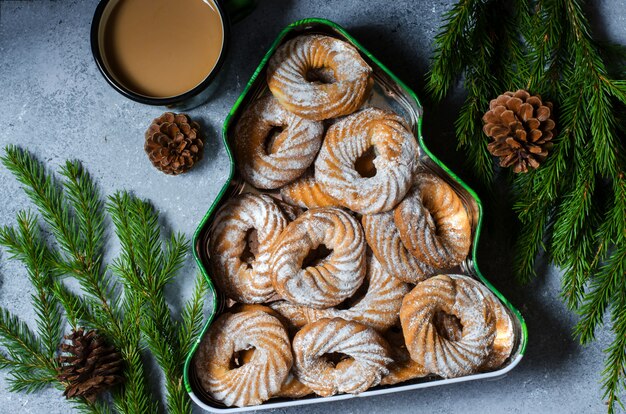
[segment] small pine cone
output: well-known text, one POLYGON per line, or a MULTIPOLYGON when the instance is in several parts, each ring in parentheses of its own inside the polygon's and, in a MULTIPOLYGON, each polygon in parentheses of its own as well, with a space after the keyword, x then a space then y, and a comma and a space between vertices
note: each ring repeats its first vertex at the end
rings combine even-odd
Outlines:
POLYGON ((488 144, 489 153, 500 158, 500 164, 503 168, 513 166, 514 173, 527 172, 529 168, 536 169, 544 161, 553 145, 552 141, 555 124, 552 118, 552 104, 548 102, 542 103, 541 96, 533 96, 523 89, 515 92, 507 92, 490 102, 490 109, 482 118, 484 123, 483 132, 495 141, 488 144))
POLYGON ((175 175, 187 172, 203 157, 203 143, 200 133, 200 126, 186 115, 167 112, 154 120, 145 134, 146 139, 144 148, 150 160, 155 167, 166 174, 175 175))
POLYGON ((99 394, 109 389, 123 381, 123 359, 113 346, 108 346, 102 336, 98 335, 93 329, 85 334, 84 329, 81 328, 64 337, 66 341, 60 345, 60 350, 58 374, 58 378, 66 387, 64 395, 68 398, 82 397, 89 401, 93 402, 99 394))

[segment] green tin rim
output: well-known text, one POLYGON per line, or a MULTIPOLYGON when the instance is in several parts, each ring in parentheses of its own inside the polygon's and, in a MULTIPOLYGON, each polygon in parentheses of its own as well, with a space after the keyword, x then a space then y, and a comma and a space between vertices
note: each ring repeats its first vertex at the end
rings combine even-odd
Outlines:
MULTIPOLYGON (((357 46, 361 52, 374 62, 390 77, 408 93, 421 109, 423 108, 420 101, 415 92, 411 89, 382 63, 366 49, 341 26, 329 20, 321 18, 307 18, 292 23, 281 31, 264 56, 226 117, 222 129, 222 140, 229 159, 229 173, 228 178, 199 224, 193 236, 194 258, 208 285, 212 301, 210 313, 204 326, 194 345, 187 356, 184 366, 184 381, 187 392, 193 392, 189 379, 189 366, 200 342, 214 318, 217 310, 217 295, 214 285, 203 264, 196 248, 201 233, 210 217, 229 186, 234 175, 235 161, 226 135, 231 119, 252 87, 255 81, 276 49, 287 34, 297 27, 311 23, 329 26, 339 32, 357 46)), ((478 241, 481 233, 483 218, 483 208, 482 203, 475 191, 471 188, 432 153, 425 144, 422 132, 423 115, 418 118, 417 128, 419 144, 431 160, 448 174, 472 196, 478 207, 478 221, 473 241, 472 256, 472 266, 477 276, 509 309, 519 320, 521 328, 520 348, 519 355, 524 356, 528 340, 528 332, 526 323, 522 315, 484 276, 478 267, 477 260, 478 241)))

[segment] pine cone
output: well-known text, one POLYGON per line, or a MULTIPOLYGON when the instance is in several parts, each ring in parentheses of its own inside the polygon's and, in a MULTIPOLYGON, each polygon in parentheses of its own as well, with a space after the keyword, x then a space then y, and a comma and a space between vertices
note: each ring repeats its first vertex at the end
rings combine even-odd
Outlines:
POLYGON ((58 379, 66 385, 64 395, 68 398, 82 397, 89 401, 93 402, 99 394, 123 381, 123 361, 121 356, 115 348, 106 344, 103 337, 98 335, 96 331, 92 330, 85 334, 84 329, 81 328, 64 337, 69 343, 65 342, 60 345, 59 367, 58 379))
POLYGON ((552 104, 548 102, 542 103, 540 96, 531 96, 525 89, 514 92, 507 92, 490 102, 490 109, 483 117, 484 126, 482 131, 495 140, 487 145, 490 153, 500 158, 500 164, 503 168, 513 166, 514 173, 527 172, 529 168, 538 168, 548 154, 553 145, 552 140, 555 123, 552 118, 552 104))
POLYGON ((200 133, 200 126, 186 115, 167 112, 154 120, 145 134, 146 140, 144 148, 148 155, 150 160, 155 167, 166 174, 176 175, 186 172, 203 157, 203 143, 200 133))

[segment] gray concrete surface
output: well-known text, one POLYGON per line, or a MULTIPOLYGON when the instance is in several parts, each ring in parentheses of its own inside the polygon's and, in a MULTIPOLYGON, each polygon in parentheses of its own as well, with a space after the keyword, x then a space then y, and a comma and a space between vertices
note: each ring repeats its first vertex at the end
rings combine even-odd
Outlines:
MULTIPOLYGON (((69 158, 79 158, 98 181, 105 195, 124 188, 151 200, 163 213, 165 221, 173 228, 190 235, 227 177, 228 161, 218 133, 225 116, 275 35, 287 24, 302 17, 326 17, 344 26, 420 94, 434 36, 440 26, 443 13, 451 7, 452 0, 424 1, 397 0, 393 1, 262 1, 254 13, 233 27, 232 41, 221 88, 210 102, 190 112, 204 125, 208 137, 204 161, 193 172, 181 177, 167 177, 152 168, 142 149, 144 130, 162 110, 130 102, 114 92, 97 72, 89 47, 89 28, 96 1, 0 1, 0 145, 17 144, 29 149, 53 168, 69 158)), ((481 244, 481 266, 485 274, 523 312, 529 326, 530 340, 525 359, 506 378, 496 381, 475 382, 411 392, 277 411, 296 413, 415 413, 487 413, 599 413, 606 410, 599 389, 603 353, 612 338, 605 332, 598 332, 598 342, 586 347, 579 346, 569 333, 576 319, 559 300, 559 273, 548 267, 540 279, 528 286, 520 287, 511 279, 510 266, 513 253, 507 243, 508 216, 488 207, 487 214, 495 218, 490 221, 481 244)), ((425 134, 429 145, 451 168, 465 175, 461 154, 456 153, 452 123, 459 104, 458 96, 440 107, 425 107, 425 134)), ((0 261, 0 304, 32 324, 34 315, 28 299, 32 291, 23 268, 3 255, 0 261)), ((0 378, 0 413, 66 413, 70 407, 55 389, 30 395, 9 393, 5 380, 0 378)), ((595 1, 594 22, 603 36, 626 43, 626 9, 624 0, 595 1)), ((30 204, 7 170, 0 166, 0 225, 12 225, 16 213, 30 204)), ((189 290, 194 268, 190 260, 172 298, 174 307, 189 290)))

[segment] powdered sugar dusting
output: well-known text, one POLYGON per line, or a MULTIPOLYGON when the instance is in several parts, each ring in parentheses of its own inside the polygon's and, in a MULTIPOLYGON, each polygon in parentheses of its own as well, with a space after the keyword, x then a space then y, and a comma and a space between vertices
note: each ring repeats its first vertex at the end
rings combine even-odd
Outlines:
POLYGON ((357 50, 347 43, 331 37, 318 35, 296 37, 282 45, 269 61, 267 74, 268 84, 275 97, 289 110, 305 118, 318 120, 327 119, 351 113, 361 106, 366 99, 372 85, 372 70, 360 56, 357 50), (307 78, 307 72, 317 69, 332 70, 332 77, 326 77, 331 83, 310 82, 307 78))
POLYGON ((465 259, 471 238, 463 233, 468 217, 459 198, 442 179, 418 171, 418 145, 404 119, 390 111, 370 107, 349 115, 363 106, 372 85, 371 69, 350 44, 323 35, 297 37, 282 45, 271 59, 266 73, 271 92, 253 102, 239 118, 234 136, 237 165, 242 176, 259 191, 279 189, 283 201, 312 210, 281 208, 272 197, 244 195, 229 200, 213 218, 209 247, 212 270, 219 288, 238 302, 270 302, 272 319, 279 318, 290 329, 301 328, 286 353, 282 334, 277 336, 272 324, 240 308, 253 323, 225 314, 212 325, 197 354, 196 368, 209 395, 225 404, 242 406, 259 404, 271 397, 299 398, 313 391, 322 396, 338 393, 359 393, 380 383, 391 384, 432 373, 446 377, 454 377, 500 366, 513 350, 513 324, 504 306, 483 285, 463 275, 440 275, 423 282, 447 261, 465 259), (375 152, 376 176, 362 178, 353 165, 370 148, 375 152), (391 349, 385 341, 401 313, 404 336, 391 349), (302 266, 306 254, 322 244, 331 250, 330 256, 302 266), (242 254, 251 228, 258 234, 259 246, 252 255, 242 254), (233 370, 229 358, 238 351, 247 356, 243 365, 233 370), (362 228, 351 212, 331 207, 343 206, 362 214, 362 228), (293 350, 296 361, 291 371, 284 362, 293 350), (341 359, 331 363, 328 353, 346 354, 341 359), (419 284, 411 293, 406 282, 419 284), (370 245, 374 255, 366 256, 366 244, 370 245), (323 144, 324 124, 329 130, 323 144), (311 121, 346 115, 322 122, 311 121))
POLYGON ((324 185, 330 195, 352 210, 364 214, 373 214, 390 210, 400 202, 411 186, 412 176, 417 162, 418 148, 415 138, 405 127, 400 117, 388 111, 375 108, 368 108, 350 116, 332 125, 327 132, 325 139, 315 164, 315 179, 324 185), (378 153, 374 161, 377 172, 373 177, 361 177, 354 167, 355 161, 373 146, 378 153))
POLYGON ((449 185, 442 179, 430 173, 421 173, 416 175, 414 186, 394 211, 394 220, 400 232, 400 236, 404 244, 413 255, 425 263, 438 268, 450 268, 459 264, 468 254, 471 242, 471 229, 468 215, 459 197, 449 185))
POLYGON ((514 343, 513 323, 505 307, 491 291, 484 285, 473 279, 463 275, 448 275, 453 279, 457 281, 461 280, 464 282, 472 285, 479 289, 483 295, 494 315, 495 320, 496 336, 493 343, 491 352, 487 360, 481 368, 486 369, 495 369, 500 367, 510 355, 512 351, 514 343))
POLYGON ((485 362, 490 352, 495 336, 495 322, 494 317, 483 295, 477 287, 461 279, 454 279, 446 275, 439 275, 418 284, 404 299, 400 314, 402 326, 406 339, 406 343, 412 359, 419 363, 431 372, 446 378, 456 377, 474 372, 485 362), (433 323, 435 315, 439 311, 454 315, 459 318, 463 331, 461 340, 453 341, 439 335, 433 323))
POLYGON ((272 96, 269 95, 254 102, 242 115, 236 126, 234 137, 235 151, 240 171, 247 181, 259 188, 266 189, 277 188, 299 177, 313 162, 321 146, 323 131, 323 123, 307 120, 299 117, 282 108, 272 96), (275 138, 270 153, 266 151, 265 143, 268 136, 275 126, 283 128, 282 132, 275 138))
POLYGON ((381 331, 393 325, 397 320, 403 297, 409 290, 408 285, 386 273, 374 257, 370 256, 368 260, 366 280, 367 278, 369 285, 364 297, 348 309, 338 309, 334 308, 316 309, 283 301, 270 305, 275 310, 284 316, 293 324, 300 326, 325 318, 339 317, 348 320, 353 320, 381 331))
POLYGON ((268 195, 245 194, 238 197, 230 199, 217 213, 212 225, 209 246, 211 257, 212 269, 217 283, 230 297, 244 303, 258 303, 268 301, 275 293, 271 282, 269 265, 270 257, 270 247, 278 238, 287 224, 287 220, 280 209, 268 195), (246 233, 252 229, 256 229, 259 241, 259 251, 250 266, 241 260, 241 256, 246 246, 246 233))
POLYGON ((341 209, 331 208, 308 210, 290 224, 277 241, 271 259, 271 276, 278 293, 283 297, 295 303, 316 308, 325 308, 336 305, 353 294, 361 284, 365 275, 365 239, 358 223, 351 215, 341 209), (317 265, 302 269, 302 264, 309 251, 321 245, 333 250, 328 259, 317 265))
POLYGON ((399 232, 393 220, 393 212, 386 212, 372 215, 363 215, 362 222, 367 242, 376 257, 388 273, 402 281, 409 283, 416 283, 430 276, 434 275, 436 270, 415 258, 406 248, 402 242, 399 232))
POLYGON ((281 188, 280 193, 282 198, 289 203, 305 208, 338 207, 341 205, 339 201, 330 196, 326 190, 324 185, 316 181, 312 175, 304 175, 295 181, 281 188))
POLYGON ((210 328, 208 334, 204 337, 194 361, 201 384, 212 397, 228 406, 246 406, 260 404, 278 392, 286 378, 292 365, 293 359, 287 332, 278 319, 263 311, 255 310, 232 314, 228 313, 221 316, 210 328), (231 358, 235 352, 247 350, 254 347, 254 352, 250 360, 237 368, 231 369, 230 364, 231 358))
POLYGON ((320 320, 307 326, 297 333, 293 341, 293 346, 295 358, 294 369, 297 377, 305 384, 312 388, 317 394, 325 396, 332 395, 338 392, 359 393, 379 383, 383 375, 388 373, 386 366, 392 361, 389 355, 387 343, 373 330, 353 321, 347 321, 340 318, 333 318, 320 320), (343 353, 351 358, 338 362, 335 367, 325 359, 323 355, 332 353, 343 353))

